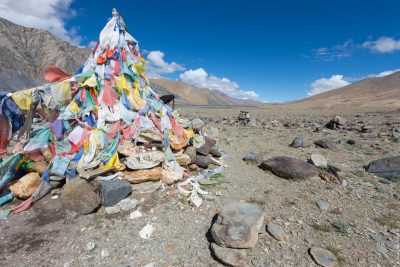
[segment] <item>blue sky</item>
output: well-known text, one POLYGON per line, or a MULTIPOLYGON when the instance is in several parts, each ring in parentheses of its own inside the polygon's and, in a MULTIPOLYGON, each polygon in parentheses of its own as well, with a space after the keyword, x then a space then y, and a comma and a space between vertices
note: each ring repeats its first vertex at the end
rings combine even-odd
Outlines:
POLYGON ((23 5, 7 0, 0 0, 0 9, 8 11, 0 11, 0 17, 4 17, 24 25, 47 29, 62 38, 83 46, 97 40, 99 33, 111 15, 111 8, 115 6, 125 21, 129 31, 140 43, 141 49, 148 52, 150 74, 154 77, 165 77, 173 79, 181 79, 196 86, 206 86, 212 89, 223 91, 233 96, 244 98, 250 97, 263 101, 286 101, 300 98, 351 83, 363 78, 388 74, 399 68, 400 50, 400 31, 398 15, 400 8, 400 1, 325 1, 321 0, 263 1, 216 0, 188 1, 179 0, 161 1, 129 1, 125 0, 101 1, 41 0, 42 4, 32 0, 22 1, 23 5), (29 2, 33 2, 28 16, 24 13, 29 2))

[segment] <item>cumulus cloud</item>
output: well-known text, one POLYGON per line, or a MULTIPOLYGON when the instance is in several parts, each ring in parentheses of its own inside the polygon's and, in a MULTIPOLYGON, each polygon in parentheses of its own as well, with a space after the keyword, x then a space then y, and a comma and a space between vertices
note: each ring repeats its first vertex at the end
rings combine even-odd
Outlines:
POLYGON ((217 90, 222 92, 232 97, 242 99, 254 99, 258 97, 257 93, 253 91, 246 91, 239 89, 239 85, 235 82, 231 81, 227 78, 220 78, 216 76, 212 75, 208 75, 208 73, 202 68, 198 68, 198 69, 186 71, 179 76, 181 80, 193 86, 203 88, 207 88, 211 90, 217 90))
POLYGON ((389 53, 394 52, 398 50, 400 50, 400 40, 395 40, 394 38, 388 37, 380 37, 379 39, 371 41, 364 42, 362 46, 374 52, 383 53, 389 53))
POLYGON ((184 71, 185 67, 175 62, 173 62, 169 63, 164 60, 165 55, 163 52, 159 51, 150 51, 147 56, 147 73, 149 77, 153 78, 157 78, 161 77, 161 74, 170 74, 179 71, 184 71))
POLYGON ((329 78, 323 78, 316 80, 312 83, 311 84, 311 88, 307 94, 308 96, 312 96, 318 94, 331 90, 339 88, 350 84, 350 82, 345 79, 343 75, 333 75, 329 78))
POLYGON ((83 38, 77 34, 78 28, 76 27, 69 29, 66 28, 65 21, 69 18, 76 16, 76 11, 70 8, 72 0, 26 0, 22 1, 8 0, 0 0, 0 17, 4 18, 18 24, 29 27, 47 30, 59 38, 73 43, 79 45, 83 38))

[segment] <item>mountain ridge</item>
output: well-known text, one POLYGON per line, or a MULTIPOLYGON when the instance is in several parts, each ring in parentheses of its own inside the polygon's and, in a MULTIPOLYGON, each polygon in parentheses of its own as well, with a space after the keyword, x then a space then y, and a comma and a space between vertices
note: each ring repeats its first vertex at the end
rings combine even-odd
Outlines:
POLYGON ((329 107, 340 106, 349 107, 353 106, 357 107, 382 106, 382 105, 389 106, 400 107, 400 72, 395 72, 389 75, 381 77, 370 77, 343 87, 325 92, 303 99, 293 102, 286 105, 296 106, 303 105, 313 107, 319 106, 320 107, 329 107))

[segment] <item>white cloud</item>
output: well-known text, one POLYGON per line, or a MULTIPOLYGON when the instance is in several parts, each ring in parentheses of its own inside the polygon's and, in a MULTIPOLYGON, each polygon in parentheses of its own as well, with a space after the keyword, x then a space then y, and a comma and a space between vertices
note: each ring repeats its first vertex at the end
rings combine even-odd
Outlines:
POLYGON ((203 88, 207 88, 211 90, 217 90, 222 92, 230 96, 235 98, 246 99, 254 99, 258 97, 257 93, 253 91, 244 91, 239 89, 239 85, 235 82, 231 81, 227 78, 220 78, 216 76, 212 75, 208 75, 208 74, 203 68, 199 68, 194 70, 189 70, 183 73, 179 76, 181 80, 193 86, 203 88))
POLYGON ((163 52, 159 51, 152 51, 148 53, 147 58, 147 73, 149 77, 155 78, 159 78, 161 74, 168 74, 173 73, 179 71, 184 71, 185 67, 175 62, 167 63, 164 59, 165 54, 163 52))
POLYGON ((346 80, 345 80, 343 75, 333 75, 329 78, 322 78, 314 81, 311 85, 311 89, 307 94, 308 96, 312 96, 318 94, 331 90, 339 88, 350 84, 351 83, 346 80))
POLYGON ((348 40, 341 44, 339 44, 329 48, 325 47, 318 48, 313 50, 313 58, 318 60, 319 61, 323 61, 328 62, 345 58, 351 57, 358 46, 352 41, 354 40, 348 40))
POLYGON ((400 40, 396 40, 390 37, 380 37, 380 38, 374 41, 368 41, 363 43, 363 47, 375 52, 382 53, 389 53, 397 51, 395 50, 400 50, 400 40))
POLYGON ((90 41, 87 46, 88 48, 93 49, 95 48, 98 42, 96 41, 90 41))
POLYGON ((76 11, 70 8, 70 6, 73 0, 25 0, 21 1, 11 0, 0 0, 0 17, 4 18, 18 24, 29 27, 47 30, 56 36, 62 39, 73 43, 79 45, 82 39, 77 33, 78 28, 66 29, 65 20, 76 15, 76 11))
POLYGON ((390 75, 396 72, 400 71, 400 69, 396 69, 392 70, 384 71, 378 74, 371 74, 373 75, 369 77, 382 77, 390 75))

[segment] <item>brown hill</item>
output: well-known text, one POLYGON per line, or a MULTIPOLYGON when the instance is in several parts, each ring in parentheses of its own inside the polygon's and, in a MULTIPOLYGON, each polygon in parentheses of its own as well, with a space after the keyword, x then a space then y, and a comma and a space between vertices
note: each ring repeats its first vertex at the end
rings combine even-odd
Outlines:
POLYGON ((396 72, 388 76, 380 77, 368 78, 344 87, 326 92, 289 104, 291 106, 327 107, 335 107, 339 106, 348 107, 400 107, 400 72, 396 72))
POLYGON ((55 64, 60 68, 70 74, 74 74, 77 69, 82 65, 91 51, 89 48, 80 48, 72 45, 55 37, 47 31, 30 28, 15 24, 0 17, 0 91, 10 91, 19 90, 36 86, 44 83, 43 79, 43 73, 51 64, 55 64))
POLYGON ((213 106, 263 106, 264 104, 260 102, 249 100, 238 99, 231 97, 220 91, 216 90, 210 90, 206 88, 199 88, 191 86, 188 84, 178 80, 170 80, 163 78, 158 79, 150 79, 153 88, 161 94, 167 94, 167 93, 176 95, 179 103, 185 105, 213 106))

